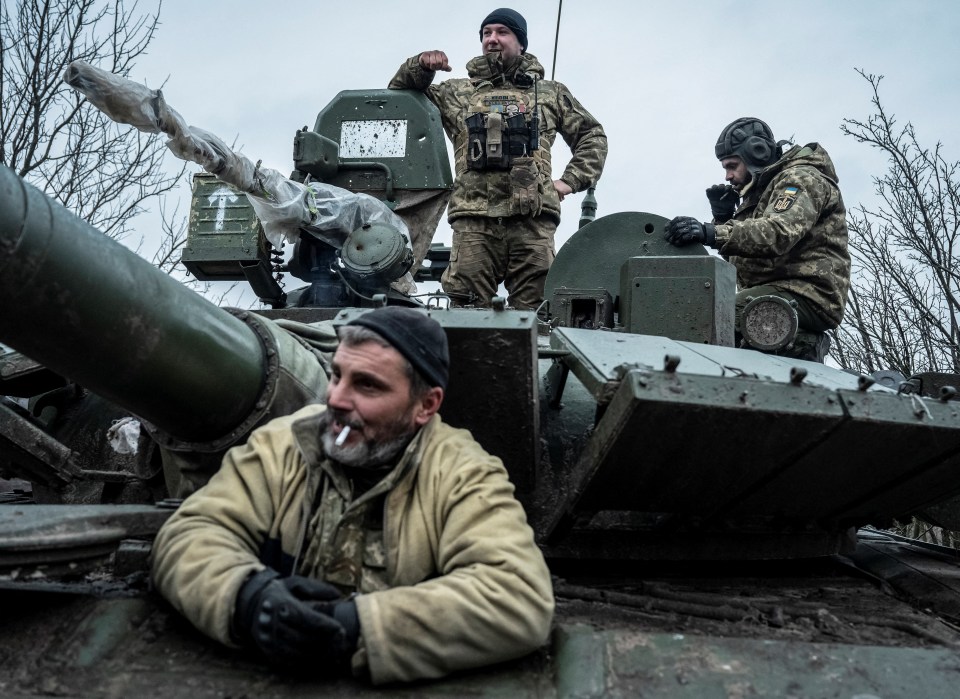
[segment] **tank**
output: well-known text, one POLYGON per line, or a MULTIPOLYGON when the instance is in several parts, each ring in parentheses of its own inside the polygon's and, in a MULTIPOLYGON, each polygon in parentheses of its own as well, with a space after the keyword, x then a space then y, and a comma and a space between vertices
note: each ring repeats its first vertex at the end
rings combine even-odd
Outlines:
MULTIPOLYGON (((0 168, 0 341, 7 346, 0 359, 0 595, 4 604, 0 693, 18 696, 241 696, 366 695, 584 697, 827 696, 950 696, 959 667, 957 552, 884 532, 891 521, 916 515, 943 522, 960 488, 960 410, 953 376, 860 377, 833 367, 732 346, 734 270, 702 249, 672 248, 661 240, 662 216, 623 211, 596 219, 586 210, 579 230, 559 251, 547 281, 547 302, 540 312, 446 307, 438 298, 423 305, 393 284, 408 265, 390 231, 359 227, 339 249, 306 236, 286 263, 266 246, 242 199, 209 179, 197 178, 186 259, 200 277, 246 279, 270 309, 219 309, 75 217, 5 168, 0 168), (213 473, 223 452, 265 421, 323 397, 333 328, 383 302, 422 305, 448 334, 453 368, 442 414, 503 459, 555 577, 557 619, 549 646, 519 661, 426 683, 378 690, 346 679, 323 682, 285 676, 201 636, 148 588, 147 562, 152 536, 180 500, 213 473), (307 284, 289 293, 275 276, 283 272, 307 284)), ((391 134, 396 124, 342 127, 342 114, 370 103, 420 143, 433 115, 384 105, 381 92, 344 95, 296 138, 294 178, 336 179, 391 202, 426 229, 449 184, 449 171, 432 181, 392 171, 390 155, 352 150, 371 133, 391 134)), ((429 245, 429 231, 412 244, 415 279, 437 279, 449 252, 429 245)))

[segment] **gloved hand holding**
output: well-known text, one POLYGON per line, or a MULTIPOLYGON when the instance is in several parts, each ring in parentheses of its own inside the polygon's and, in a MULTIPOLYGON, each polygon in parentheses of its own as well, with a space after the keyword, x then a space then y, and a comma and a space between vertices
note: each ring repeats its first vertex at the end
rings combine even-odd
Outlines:
POLYGON ((692 217, 675 217, 664 226, 664 239, 673 245, 680 247, 695 243, 700 243, 714 248, 716 240, 716 230, 713 224, 703 223, 692 217))
POLYGON ((267 569, 248 578, 241 587, 235 604, 232 631, 236 640, 259 649, 270 663, 310 670, 333 671, 347 666, 357 644, 359 625, 355 601, 341 600, 339 591, 328 583, 300 576, 281 578, 275 570, 267 569))
POLYGON ((705 191, 709 202, 714 221, 718 223, 725 223, 732 217, 736 210, 739 199, 739 193, 730 185, 717 184, 710 187, 705 191))

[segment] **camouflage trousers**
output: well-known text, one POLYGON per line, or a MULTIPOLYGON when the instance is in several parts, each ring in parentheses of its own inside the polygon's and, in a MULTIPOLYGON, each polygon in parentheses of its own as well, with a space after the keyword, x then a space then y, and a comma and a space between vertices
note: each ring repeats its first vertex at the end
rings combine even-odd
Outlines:
POLYGON ((554 236, 557 225, 551 217, 541 215, 537 217, 521 216, 499 217, 462 217, 452 221, 453 239, 450 262, 441 279, 443 290, 451 296, 453 306, 473 305, 487 308, 500 283, 504 284, 508 293, 508 305, 518 309, 535 309, 542 303, 546 275, 555 257, 554 236))

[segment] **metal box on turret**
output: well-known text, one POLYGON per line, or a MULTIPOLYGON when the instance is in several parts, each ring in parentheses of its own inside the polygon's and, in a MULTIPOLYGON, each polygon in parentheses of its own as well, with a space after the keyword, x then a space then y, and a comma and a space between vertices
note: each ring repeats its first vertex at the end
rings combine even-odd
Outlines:
POLYGON ((193 176, 193 188, 187 241, 181 259, 188 271, 201 281, 245 280, 244 267, 264 266, 269 269, 270 259, 259 234, 260 225, 253 208, 244 194, 210 174, 198 173, 193 176))
POLYGON ((710 254, 678 257, 654 256, 631 257, 621 266, 619 320, 625 331, 632 333, 664 336, 683 341, 698 342, 723 346, 733 346, 735 309, 736 279, 735 268, 729 263, 710 254))

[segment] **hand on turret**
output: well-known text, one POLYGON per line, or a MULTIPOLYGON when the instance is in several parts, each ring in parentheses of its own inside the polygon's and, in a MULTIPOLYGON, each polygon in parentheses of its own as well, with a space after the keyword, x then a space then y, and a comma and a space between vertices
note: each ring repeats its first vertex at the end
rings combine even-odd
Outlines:
POLYGON ((664 225, 664 239, 674 246, 680 247, 695 243, 699 243, 713 247, 715 243, 715 228, 712 224, 700 222, 696 219, 691 217, 676 217, 664 225))
POLYGON ((419 64, 424 70, 435 71, 440 70, 448 72, 452 71, 447 55, 442 51, 435 50, 422 52, 419 56, 419 64))

